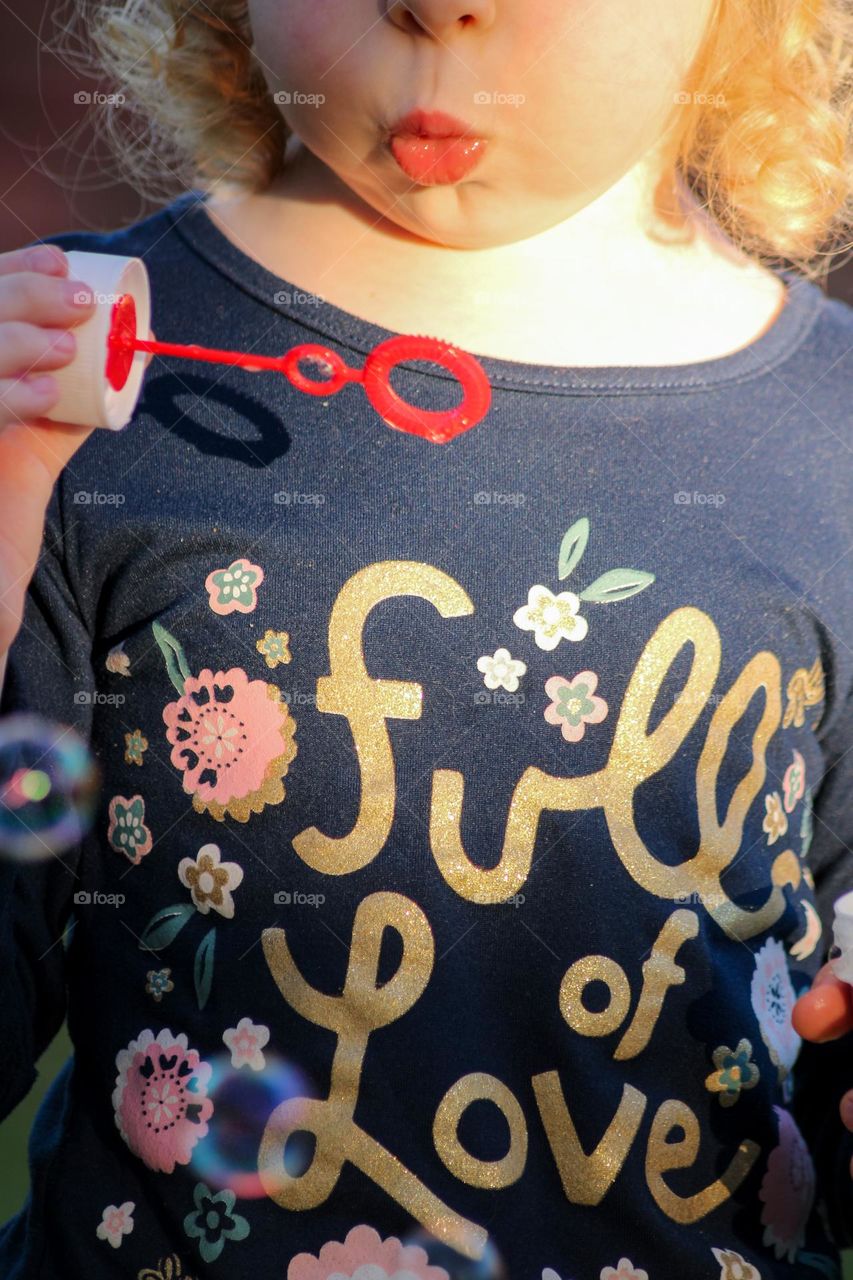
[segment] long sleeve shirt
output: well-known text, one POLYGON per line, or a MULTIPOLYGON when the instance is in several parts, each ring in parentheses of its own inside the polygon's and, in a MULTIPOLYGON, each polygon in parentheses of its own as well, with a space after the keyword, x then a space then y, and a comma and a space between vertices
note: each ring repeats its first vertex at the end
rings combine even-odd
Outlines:
MULTIPOLYGON (((32 710, 82 733, 102 774, 93 826, 71 850, 35 863, 0 861, 0 1115, 26 1096, 40 1055, 66 1017, 74 1052, 40 1107, 31 1142, 31 1198, 0 1232, 0 1273, 9 1280, 230 1277, 569 1280, 769 1280, 837 1274, 839 1248, 853 1245, 852 1136, 841 1126, 837 1101, 853 1083, 853 1038, 804 1045, 791 1026, 791 1009, 829 953, 833 901, 853 884, 853 310, 786 270, 786 306, 750 346, 716 359, 678 366, 559 368, 478 356, 492 391, 487 417, 441 446, 385 424, 356 383, 323 397, 303 394, 280 375, 155 356, 129 426, 93 432, 56 483, 21 630, 10 652, 0 711, 32 710)), ((390 332, 274 276, 221 233, 194 190, 126 229, 48 236, 61 247, 142 257, 150 274, 157 339, 277 355, 303 342, 324 345, 357 367, 390 332)), ((397 393, 426 409, 450 408, 459 392, 446 368, 408 364, 393 374, 397 393)))

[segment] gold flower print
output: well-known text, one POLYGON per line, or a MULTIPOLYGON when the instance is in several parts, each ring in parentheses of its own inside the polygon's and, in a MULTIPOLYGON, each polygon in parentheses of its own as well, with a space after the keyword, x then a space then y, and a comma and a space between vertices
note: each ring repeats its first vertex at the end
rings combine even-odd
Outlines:
POLYGON ((816 705, 824 699, 824 675, 819 655, 810 669, 798 668, 794 673, 787 686, 787 694, 788 700, 782 724, 783 729, 790 726, 803 727, 805 708, 816 705))
POLYGON ((137 1280, 193 1280, 192 1276, 187 1272, 183 1270, 182 1262, 177 1254, 173 1254, 159 1260, 157 1267, 141 1269, 138 1273, 137 1280))
POLYGON ((174 990, 174 983, 171 979, 171 968, 164 968, 160 970, 148 970, 147 977, 146 991, 159 1004, 163 996, 174 990))
POLYGON ((123 641, 110 650, 105 661, 106 669, 112 673, 128 677, 130 676, 129 664, 129 656, 124 652, 123 645, 123 641))
POLYGON ((738 1099, 742 1090, 753 1088, 759 1081, 759 1069, 752 1060, 752 1045, 748 1039, 744 1038, 739 1041, 737 1048, 733 1051, 726 1045, 719 1046, 713 1053, 714 1071, 707 1076, 705 1083, 707 1090, 720 1094, 720 1104, 725 1107, 732 1106, 738 1099))
POLYGON ((149 742, 142 734, 141 729, 137 729, 130 733, 124 733, 126 747, 124 755, 124 759, 126 763, 134 763, 141 766, 143 762, 142 756, 144 751, 148 748, 149 742))
POLYGON ((778 791, 765 795, 766 814, 761 828, 768 834, 768 845, 772 845, 778 839, 788 831, 788 821, 783 809, 781 797, 778 791))
POLYGON ((263 638, 256 641, 256 649, 264 656, 267 666, 272 669, 280 664, 290 662, 292 657, 288 647, 289 641, 289 634, 285 631, 275 631, 268 627, 263 638))

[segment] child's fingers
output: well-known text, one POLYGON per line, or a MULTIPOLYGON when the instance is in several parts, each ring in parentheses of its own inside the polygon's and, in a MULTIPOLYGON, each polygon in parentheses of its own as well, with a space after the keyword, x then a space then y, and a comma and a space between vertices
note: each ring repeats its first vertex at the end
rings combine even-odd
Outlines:
MULTIPOLYGON (((840 1105, 840 1112, 842 1120, 847 1128, 853 1131, 853 1088, 842 1097, 840 1105)), ((853 1166, 850 1171, 853 1173, 853 1166)))
POLYGON ((803 1039, 820 1042, 836 1039, 853 1029, 853 986, 837 979, 833 974, 830 965, 826 963, 816 975, 811 989, 797 1000, 792 1010, 792 1024, 795 1030, 803 1039))

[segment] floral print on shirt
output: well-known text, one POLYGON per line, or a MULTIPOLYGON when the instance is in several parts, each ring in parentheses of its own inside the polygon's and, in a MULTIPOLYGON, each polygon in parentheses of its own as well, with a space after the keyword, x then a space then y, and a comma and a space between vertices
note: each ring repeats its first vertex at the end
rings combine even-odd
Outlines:
POLYGON ((404 1275, 405 1280, 451 1280, 445 1269, 430 1265, 426 1252, 418 1246, 404 1246, 396 1236, 382 1240, 377 1231, 369 1226, 362 1224, 349 1231, 344 1242, 329 1242, 322 1247, 318 1256, 302 1253, 295 1256, 289 1264, 286 1280, 362 1280, 393 1280, 404 1275))
POLYGON ((264 570, 247 559, 240 558, 234 561, 226 568, 211 571, 206 578, 205 587, 208 593, 210 608, 216 613, 222 616, 235 612, 246 613, 252 612, 257 607, 257 588, 264 579, 264 570))
POLYGON ((148 1028, 116 1056, 117 1077, 112 1099, 117 1127, 128 1147, 151 1169, 171 1173, 177 1163, 189 1164, 195 1144, 207 1134, 213 1103, 206 1095, 212 1069, 209 1063, 202 1062, 196 1049, 189 1049, 186 1034, 174 1035, 166 1028, 156 1035, 148 1028))
POLYGON ((228 816, 245 823, 267 805, 282 803, 286 792, 282 780, 297 752, 294 720, 278 687, 263 680, 251 680, 243 669, 234 667, 225 672, 203 669, 197 678, 191 674, 181 644, 156 621, 151 625, 165 659, 168 673, 180 697, 166 706, 162 713, 168 742, 172 745, 171 764, 182 773, 184 791, 192 796, 193 809, 222 821, 228 816))
POLYGON ((805 1241, 805 1226, 811 1212, 815 1194, 815 1172, 811 1155, 792 1116, 781 1107, 773 1106, 779 1122, 779 1143, 769 1155, 759 1194, 764 1204, 760 1220, 764 1226, 763 1244, 773 1247, 776 1259, 785 1258, 793 1264, 805 1241))

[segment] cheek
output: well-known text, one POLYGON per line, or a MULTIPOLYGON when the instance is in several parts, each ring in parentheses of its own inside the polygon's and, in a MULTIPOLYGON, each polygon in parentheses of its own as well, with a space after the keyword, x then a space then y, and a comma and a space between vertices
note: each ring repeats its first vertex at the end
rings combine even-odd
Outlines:
MULTIPOLYGON (((282 0, 255 0, 250 6, 251 24, 255 42, 268 72, 282 79, 286 76, 301 87, 305 81, 328 80, 340 74, 339 68, 347 61, 347 53, 376 18, 365 11, 370 8, 369 0, 282 0)), ((322 91, 323 84, 312 83, 312 91, 322 91)))

